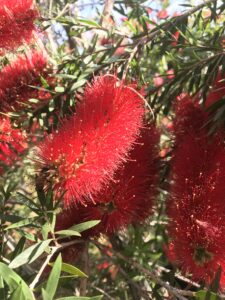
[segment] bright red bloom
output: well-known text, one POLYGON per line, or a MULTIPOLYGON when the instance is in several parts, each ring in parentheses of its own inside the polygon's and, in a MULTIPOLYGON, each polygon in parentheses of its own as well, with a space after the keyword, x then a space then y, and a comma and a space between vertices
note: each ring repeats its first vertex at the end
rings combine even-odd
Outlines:
POLYGON ((19 157, 19 155, 23 153, 27 147, 26 140, 26 136, 18 129, 14 129, 11 127, 10 120, 7 118, 3 118, 5 119, 0 119, 0 174, 3 172, 5 167, 14 165, 17 161, 19 157))
POLYGON ((157 14, 157 17, 160 19, 164 19, 168 18, 169 15, 166 9, 164 9, 160 10, 157 14))
POLYGON ((170 219, 169 232, 171 243, 167 252, 169 259, 181 266, 182 270, 191 274, 194 280, 200 281, 204 281, 208 284, 212 281, 219 267, 222 267, 221 288, 225 287, 225 255, 224 251, 225 243, 224 235, 225 229, 225 221, 224 217, 225 207, 225 187, 224 183, 225 175, 224 171, 225 165, 225 158, 224 135, 220 132, 210 139, 204 126, 206 118, 204 112, 194 103, 187 99, 178 105, 178 114, 175 121, 176 144, 172 161, 171 195, 168 207, 168 215, 170 219), (183 138, 180 137, 183 131, 183 138))
POLYGON ((181 32, 177 31, 172 35, 173 42, 170 44, 173 46, 177 46, 180 35, 180 33, 181 32))
POLYGON ((47 59, 41 52, 31 51, 26 56, 22 55, 17 57, 11 64, 3 68, 0 72, 0 110, 5 112, 10 111, 16 109, 22 109, 27 102, 28 99, 32 98, 41 99, 39 100, 49 99, 50 94, 31 87, 29 86, 43 87, 41 81, 41 77, 46 78, 48 73, 47 68, 47 59))
POLYGON ((105 261, 102 263, 97 265, 97 269, 99 270, 103 270, 108 269, 111 265, 109 262, 105 261))
POLYGON ((207 121, 207 115, 204 111, 200 106, 197 99, 193 100, 189 95, 183 95, 177 100, 175 108, 176 117, 174 121, 174 132, 176 136, 176 143, 179 144, 181 140, 185 140, 186 136, 186 135, 195 133, 198 134, 203 130, 203 135, 207 134, 205 130, 202 129, 207 121))
POLYGON ((71 207, 58 216, 57 223, 59 227, 67 228, 75 224, 91 220, 101 220, 101 223, 85 234, 92 235, 97 235, 100 233, 110 234, 124 228, 130 224, 141 222, 150 215, 154 198, 156 194, 156 185, 158 173, 157 163, 158 149, 157 151, 158 135, 156 129, 152 126, 151 128, 142 130, 142 135, 137 141, 137 143, 131 153, 128 161, 117 170, 114 181, 109 183, 94 197, 93 202, 85 206, 80 205, 75 207, 71 207))
POLYGON ((169 69, 168 71, 167 69, 167 78, 169 79, 173 79, 175 75, 174 74, 174 70, 173 69, 169 69))
POLYGON ((33 32, 35 29, 34 21, 38 18, 39 15, 37 10, 33 4, 33 0, 0 0, 0 48, 8 50, 12 50, 19 46, 24 42, 29 42, 33 35, 33 32))
POLYGON ((38 155, 40 162, 40 167, 47 168, 47 172, 53 181, 53 185, 56 190, 66 191, 65 198, 65 207, 74 202, 89 202, 93 199, 93 195, 100 191, 104 183, 112 179, 115 171, 127 158, 127 154, 139 133, 142 122, 144 110, 142 97, 132 88, 125 85, 113 76, 108 75, 96 78, 91 86, 87 87, 85 92, 83 101, 78 104, 76 113, 68 120, 64 121, 64 125, 56 132, 49 136, 41 146, 38 155))
POLYGON ((164 78, 157 73, 156 73, 154 78, 153 76, 153 82, 156 87, 162 86, 164 82, 164 78))

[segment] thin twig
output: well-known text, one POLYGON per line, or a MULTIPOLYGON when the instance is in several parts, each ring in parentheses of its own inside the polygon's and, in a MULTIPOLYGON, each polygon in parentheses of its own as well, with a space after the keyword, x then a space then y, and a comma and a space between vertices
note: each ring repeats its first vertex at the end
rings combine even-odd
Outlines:
POLYGON ((58 248, 56 247, 52 247, 52 251, 51 252, 47 257, 45 261, 37 274, 32 282, 29 287, 31 288, 29 289, 34 289, 34 288, 39 281, 44 270, 49 263, 51 259, 52 259, 58 248))
MULTIPOLYGON (((165 31, 170 28, 171 24, 171 18, 170 20, 165 22, 162 24, 157 26, 157 27, 150 31, 150 34, 141 38, 136 42, 143 44, 144 44, 150 41, 159 34, 161 30, 165 31)), ((209 1, 204 1, 204 2, 196 6, 184 13, 173 18, 175 22, 174 23, 181 21, 185 19, 193 14, 198 11, 202 9, 206 6, 217 2, 217 0, 207 0, 209 1)))
MULTIPOLYGON (((89 244, 88 242, 85 242, 85 247, 83 253, 84 270, 85 274, 89 275, 89 256, 88 252, 89 244)), ((85 277, 81 279, 80 288, 80 296, 86 296, 87 290, 87 282, 88 278, 86 277, 85 277)))
POLYGON ((130 64, 135 55, 138 50, 139 46, 141 45, 141 41, 139 41, 132 51, 130 55, 128 60, 127 61, 123 72, 122 79, 124 80, 126 77, 129 67, 130 64))
POLYGON ((70 246, 78 243, 82 243, 84 241, 82 240, 74 240, 60 245, 58 246, 51 247, 51 252, 47 257, 45 261, 37 274, 32 282, 29 287, 32 289, 36 286, 39 281, 44 270, 51 260, 55 254, 70 246))
POLYGON ((120 266, 119 268, 119 272, 123 275, 128 282, 130 286, 132 286, 137 290, 139 295, 137 295, 138 297, 139 300, 141 295, 144 299, 148 300, 150 299, 147 291, 142 289, 138 284, 131 279, 124 269, 120 266))
MULTIPOLYGON (((96 241, 91 241, 101 250, 105 250, 105 249, 109 250, 114 253, 117 257, 123 260, 131 265, 151 279, 153 281, 166 289, 169 293, 175 297, 180 300, 187 300, 186 296, 187 297, 193 297, 195 296, 195 292, 181 290, 171 286, 169 283, 165 282, 161 279, 159 277, 154 271, 150 271, 147 269, 143 267, 138 263, 134 261, 127 258, 120 253, 96 241)), ((104 251, 104 253, 108 253, 106 252, 104 251)), ((112 256, 111 259, 113 259, 112 256)))
MULTIPOLYGON (((202 287, 197 283, 177 273, 175 273, 174 276, 178 279, 191 285, 197 288, 198 288, 202 287)), ((170 271, 170 270, 164 267, 157 265, 156 264, 156 268, 160 271, 162 272, 169 273, 170 271)))
POLYGON ((91 287, 102 293, 104 296, 110 300, 116 300, 113 298, 106 292, 102 289, 98 287, 96 287, 96 286, 92 284, 91 287))

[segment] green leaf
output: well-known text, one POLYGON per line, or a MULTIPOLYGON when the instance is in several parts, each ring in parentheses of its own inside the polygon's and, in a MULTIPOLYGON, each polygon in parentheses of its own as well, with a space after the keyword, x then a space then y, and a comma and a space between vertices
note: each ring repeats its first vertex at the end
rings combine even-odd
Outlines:
POLYGON ((13 292, 19 286, 21 286, 22 292, 24 299, 29 300, 33 300, 35 299, 33 294, 23 279, 12 270, 6 265, 0 262, 0 273, 3 279, 7 284, 9 287, 10 292, 13 292))
POLYGON ((93 221, 89 221, 78 224, 73 226, 68 229, 69 230, 71 230, 76 231, 80 233, 93 227, 100 223, 100 220, 91 220, 93 221))
POLYGON ((41 231, 42 235, 44 240, 47 239, 48 235, 51 230, 51 227, 49 223, 47 222, 42 226, 41 231))
POLYGON ((18 222, 22 220, 23 220, 23 218, 19 216, 13 215, 8 215, 0 214, 0 220, 4 221, 5 222, 18 222))
POLYGON ((199 300, 218 300, 220 299, 219 296, 212 292, 207 291, 203 290, 199 290, 201 291, 196 292, 196 299, 199 300))
POLYGON ((32 98, 28 100, 31 104, 32 103, 36 104, 40 102, 38 99, 32 98))
POLYGON ((30 218, 24 219, 18 222, 12 224, 5 228, 5 230, 13 229, 16 228, 25 226, 30 224, 34 224, 32 223, 37 220, 37 217, 33 218, 30 218))
POLYGON ((50 300, 51 299, 47 291, 43 288, 42 287, 41 293, 42 291, 42 296, 43 300, 50 300))
POLYGON ((25 300, 25 299, 22 293, 22 285, 18 285, 18 286, 15 290, 10 298, 10 300, 25 300))
POLYGON ((64 235, 69 236, 80 236, 82 235, 78 232, 73 230, 62 230, 55 232, 55 234, 59 235, 63 235, 66 236, 64 235))
POLYGON ((62 261, 61 254, 59 254, 55 262, 54 263, 52 270, 50 274, 47 282, 46 287, 45 289, 49 296, 49 299, 52 300, 56 292, 60 276, 62 264, 62 261))
POLYGON ((27 239, 31 241, 36 242, 37 241, 37 237, 30 233, 20 230, 18 230, 18 233, 23 236, 27 239))
POLYGON ((86 80, 84 79, 82 79, 78 81, 73 84, 71 88, 71 91, 73 91, 84 85, 86 82, 86 80))
POLYGON ((222 272, 222 271, 221 267, 219 267, 213 280, 211 284, 210 285, 210 291, 215 292, 217 292, 219 289, 220 284, 220 280, 222 272))
POLYGON ((55 87, 55 92, 59 93, 63 93, 65 90, 65 88, 60 86, 56 86, 58 87, 55 87))
POLYGON ((77 76, 68 74, 64 74, 60 73, 61 74, 55 74, 54 76, 56 77, 70 79, 77 79, 77 76))
POLYGON ((4 282, 2 277, 0 274, 0 299, 5 299, 6 298, 5 293, 4 286, 4 282))
POLYGON ((58 298, 55 300, 100 300, 104 297, 101 295, 100 296, 88 297, 78 297, 74 296, 68 297, 58 298))
POLYGON ((85 277, 87 278, 88 276, 80 270, 72 265, 66 263, 62 263, 62 271, 66 272, 67 273, 71 274, 75 276, 81 277, 85 277))
POLYGON ((93 27, 96 27, 101 28, 101 26, 96 22, 92 20, 80 19, 78 21, 83 24, 93 27))
POLYGON ((26 241, 26 238, 25 237, 21 237, 15 248, 16 249, 12 252, 11 259, 12 260, 22 252, 26 241))
POLYGON ((45 78, 41 76, 40 77, 41 82, 44 87, 44 88, 48 88, 49 86, 49 85, 45 78))
POLYGON ((33 262, 34 261, 45 251, 52 239, 48 239, 48 240, 36 243, 36 244, 31 246, 17 256, 9 265, 10 268, 16 268, 28 263, 28 264, 33 262))

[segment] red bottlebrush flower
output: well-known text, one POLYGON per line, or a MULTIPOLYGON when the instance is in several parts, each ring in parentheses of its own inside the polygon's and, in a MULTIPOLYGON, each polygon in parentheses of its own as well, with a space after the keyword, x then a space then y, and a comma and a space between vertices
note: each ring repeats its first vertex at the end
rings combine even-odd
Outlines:
POLYGON ((180 32, 178 31, 176 31, 172 36, 173 41, 172 41, 171 45, 173 46, 177 46, 178 41, 180 36, 180 32))
POLYGON ((111 265, 109 262, 106 261, 102 263, 97 265, 97 269, 101 271, 102 270, 108 269, 111 265))
POLYGON ((162 76, 161 77, 158 73, 154 74, 157 76, 153 77, 153 82, 156 87, 162 86, 164 82, 164 80, 162 76))
MULTIPOLYGON (((223 98, 224 96, 225 98, 225 78, 222 78, 221 74, 219 74, 216 79, 214 83, 213 84, 212 88, 208 93, 205 103, 205 106, 208 107, 212 105, 223 98)), ((225 99, 224 100, 225 102, 225 99)))
POLYGON ((66 207, 72 203, 89 202, 98 191, 102 188, 103 184, 112 179, 115 171, 126 158, 129 151, 139 133, 142 122, 144 110, 142 97, 132 88, 126 86, 115 77, 109 75, 96 78, 92 85, 87 87, 84 96, 84 100, 78 105, 76 113, 70 119, 65 121, 63 126, 59 130, 48 137, 44 143, 40 145, 38 156, 39 162, 39 166, 48 169, 47 173, 51 176, 53 183, 53 187, 57 190, 67 191, 64 198, 66 207))
POLYGON ((112 39, 105 37, 103 37, 100 41, 100 45, 104 46, 107 45, 112 45, 112 39))
POLYGON ((24 42, 29 42, 33 35, 35 28, 34 21, 38 18, 39 14, 37 10, 33 4, 33 0, 1 0, 0 11, 0 48, 8 50, 12 50, 19 46, 24 42))
POLYGON ((150 15, 153 11, 153 9, 149 7, 149 8, 146 9, 146 12, 150 15))
POLYGON ((156 185, 158 173, 157 162, 158 150, 156 146, 158 141, 158 133, 153 126, 149 129, 144 129, 134 148, 130 154, 129 160, 117 170, 114 181, 107 184, 93 199, 93 203, 89 203, 85 206, 80 205, 64 211, 57 219, 57 223, 59 227, 63 226, 63 230, 75 224, 92 220, 101 220, 101 223, 96 226, 92 229, 85 233, 89 236, 101 233, 110 234, 124 228, 132 223, 140 223, 150 214, 153 200, 156 194, 156 185))
POLYGON ((168 14, 167 10, 163 9, 161 10, 157 13, 157 17, 160 19, 164 19, 168 18, 169 15, 168 14))
POLYGON ((9 65, 3 68, 0 72, 0 110, 5 112, 10 111, 14 109, 20 109, 24 108, 24 104, 27 103, 27 99, 34 98, 42 100, 49 99, 50 95, 49 93, 41 91, 31 87, 30 86, 42 87, 41 76, 47 80, 48 73, 47 68, 47 59, 41 52, 31 51, 25 56, 22 55, 18 57, 9 65))
POLYGON ((33 6, 33 0, 1 0, 0 3, 0 48, 8 50, 12 50, 19 46, 24 42, 29 42, 32 38, 35 27, 34 22, 39 16, 37 9, 33 6))
POLYGON ((174 262, 180 265, 183 271, 191 273, 194 280, 202 280, 209 284, 215 275, 219 267, 222 267, 221 287, 225 288, 225 252, 224 254, 225 241, 224 237, 225 227, 224 213, 225 209, 224 197, 225 193, 224 178, 225 154, 224 145, 215 138, 210 143, 206 140, 201 139, 198 141, 189 135, 176 151, 176 156, 173 162, 173 183, 171 189, 171 196, 168 214, 171 220, 169 228, 169 236, 171 236, 173 249, 169 251, 169 257, 173 257, 174 262))
POLYGON ((219 267, 222 267, 221 288, 225 288, 225 255, 224 251, 225 243, 224 235, 225 229, 225 221, 224 217, 225 205, 224 199, 225 191, 224 181, 225 177, 224 169, 225 165, 225 159, 224 134, 219 132, 211 139, 208 137, 207 130, 204 126, 206 118, 204 112, 194 103, 187 99, 179 104, 178 116, 176 116, 175 125, 176 140, 174 154, 172 161, 171 195, 168 207, 168 214, 170 221, 168 230, 171 243, 167 252, 168 257, 171 261, 180 265, 182 270, 191 274, 194 280, 203 281, 208 284, 212 281, 219 267))
POLYGON ((19 157, 19 155, 23 153, 27 147, 26 140, 26 136, 18 129, 14 129, 11 127, 10 120, 7 118, 3 118, 5 119, 0 119, 0 174, 4 171, 4 167, 7 166, 11 166, 15 164, 19 157))
MULTIPOLYGON (((173 126, 176 137, 177 144, 180 137, 180 140, 185 139, 186 135, 194 132, 198 132, 199 133, 203 128, 207 120, 207 115, 200 106, 198 100, 192 100, 190 96, 186 95, 182 95, 177 101, 175 107, 176 118, 175 118, 173 126)), ((206 132, 204 129, 204 134, 206 134, 206 132)))
POLYGON ((174 74, 174 70, 173 69, 169 69, 168 71, 167 69, 167 78, 169 79, 173 79, 175 75, 174 74))
POLYGON ((174 127, 172 120, 171 122, 169 118, 165 117, 161 120, 161 122, 162 126, 169 131, 173 131, 174 127))

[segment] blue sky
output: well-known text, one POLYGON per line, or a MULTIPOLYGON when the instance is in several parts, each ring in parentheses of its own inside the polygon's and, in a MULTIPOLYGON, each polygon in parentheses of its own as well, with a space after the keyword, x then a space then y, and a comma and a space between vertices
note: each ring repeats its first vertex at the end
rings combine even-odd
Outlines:
MULTIPOLYGON (((101 12, 102 8, 100 5, 95 5, 93 8, 91 5, 87 5, 93 2, 96 3, 100 1, 96 0, 78 0, 76 3, 79 7, 83 5, 84 5, 84 10, 83 8, 80 12, 80 17, 89 18, 94 18, 96 14, 96 8, 98 8, 101 12)), ((171 14, 177 11, 181 12, 181 11, 185 10, 185 7, 182 7, 181 4, 187 4, 191 2, 188 0, 170 0, 171 5, 170 6, 168 10, 171 14)), ((150 0, 145 2, 145 5, 153 8, 158 9, 160 8, 160 4, 158 1, 154 1, 150 0)), ((194 1, 193 5, 197 5, 199 1, 194 1)))

